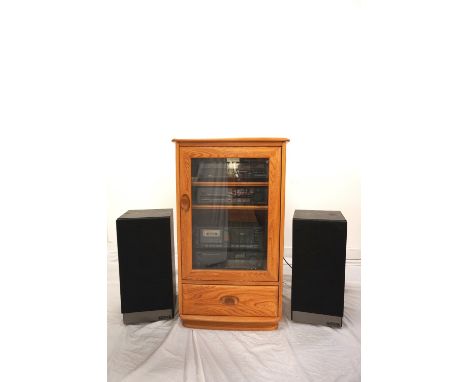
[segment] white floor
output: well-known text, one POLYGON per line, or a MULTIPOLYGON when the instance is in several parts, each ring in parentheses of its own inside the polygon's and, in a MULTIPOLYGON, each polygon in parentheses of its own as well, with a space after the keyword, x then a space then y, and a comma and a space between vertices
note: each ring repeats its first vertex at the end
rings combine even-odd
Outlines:
POLYGON ((360 381, 360 329, 361 325, 360 302, 360 261, 348 261, 346 268, 345 309, 343 327, 339 329, 301 324, 290 321, 290 301, 291 269, 284 264, 283 318, 277 331, 256 332, 195 330, 182 327, 179 318, 142 325, 123 326, 120 310, 120 303, 117 256, 113 252, 108 257, 108 381, 217 381, 279 381, 283 382, 304 381, 360 381))

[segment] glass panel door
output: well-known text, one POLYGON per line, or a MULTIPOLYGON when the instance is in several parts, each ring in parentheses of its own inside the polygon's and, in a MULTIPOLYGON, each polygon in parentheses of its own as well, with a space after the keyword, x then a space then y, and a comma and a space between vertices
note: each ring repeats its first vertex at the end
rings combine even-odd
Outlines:
POLYGON ((192 230, 192 269, 241 270, 267 270, 268 209, 269 181, 269 158, 191 158, 192 230))
POLYGON ((281 147, 199 147, 180 147, 179 157, 178 196, 180 227, 181 275, 184 280, 221 281, 277 281, 279 277, 280 227, 281 215, 281 147))

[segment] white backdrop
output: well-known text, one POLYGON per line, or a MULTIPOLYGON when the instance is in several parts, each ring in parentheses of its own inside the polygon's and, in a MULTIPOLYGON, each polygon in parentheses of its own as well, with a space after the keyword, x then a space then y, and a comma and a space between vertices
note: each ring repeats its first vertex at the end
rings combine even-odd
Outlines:
MULTIPOLYGON (((467 185, 466 181, 468 106, 467 2, 462 0, 437 1, 403 0, 270 1, 265 0, 153 2, 64 1, 0 2, 0 65, 1 133, 3 234, 1 247, 5 260, 0 279, 4 306, 16 314, 6 315, 2 343, 11 356, 2 365, 4 379, 14 380, 18 373, 31 380, 44 373, 50 381, 74 380, 105 379, 106 288, 103 281, 107 266, 97 254, 106 252, 103 229, 108 219, 109 244, 115 244, 114 219, 127 209, 174 206, 174 158, 171 137, 252 136, 288 136, 287 212, 288 218, 299 201, 302 208, 340 208, 349 220, 349 248, 359 248, 358 215, 350 210, 359 206, 358 168, 362 170, 362 179, 366 261, 363 296, 366 333, 362 346, 365 363, 363 381, 466 380, 466 325, 446 325, 448 312, 457 306, 457 317, 466 317, 467 264, 466 247, 467 185), (108 178, 107 218, 99 181, 104 173, 108 178), (308 156, 308 177, 297 177, 299 159, 308 156), (417 325, 409 325, 407 317, 418 317, 434 306, 417 325), (29 357, 25 363, 23 338, 28 338, 29 357), (26 224, 30 217, 39 224, 26 224), (296 200, 302 191, 307 198, 296 200)), ((286 226, 286 246, 291 241, 286 226)))
POLYGON ((179 8, 158 3, 151 12, 144 13, 137 7, 130 7, 124 11, 127 24, 120 25, 118 19, 109 22, 117 24, 111 39, 119 44, 102 44, 103 53, 112 57, 116 65, 108 65, 103 80, 110 96, 101 101, 111 110, 108 117, 113 130, 108 139, 108 240, 110 249, 115 250, 115 219, 129 209, 160 208, 175 207, 175 155, 171 138, 244 137, 283 136, 291 139, 287 152, 285 246, 290 248, 292 216, 295 209, 340 209, 348 220, 348 256, 360 258, 360 128, 369 108, 363 101, 369 94, 368 83, 362 81, 373 59, 367 45, 370 36, 362 21, 365 14, 360 2, 314 3, 304 10, 304 3, 239 2, 221 6, 218 2, 188 3, 179 8))

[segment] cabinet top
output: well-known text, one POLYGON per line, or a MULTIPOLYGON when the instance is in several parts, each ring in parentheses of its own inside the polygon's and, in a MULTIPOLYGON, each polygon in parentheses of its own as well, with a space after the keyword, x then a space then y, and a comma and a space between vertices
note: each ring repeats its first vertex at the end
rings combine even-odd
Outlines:
POLYGON ((257 138, 252 137, 248 138, 221 138, 199 139, 179 139, 175 138, 171 141, 182 145, 186 144, 187 145, 221 144, 243 143, 250 144, 273 144, 280 145, 284 142, 289 142, 289 138, 279 138, 265 137, 257 138))

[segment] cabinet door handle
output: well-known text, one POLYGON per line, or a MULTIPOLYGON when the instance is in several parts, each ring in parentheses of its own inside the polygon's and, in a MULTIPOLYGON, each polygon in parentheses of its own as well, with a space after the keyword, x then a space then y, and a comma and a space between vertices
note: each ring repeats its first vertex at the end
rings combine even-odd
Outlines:
POLYGON ((227 305, 236 305, 239 301, 238 297, 234 296, 222 296, 220 300, 221 303, 227 305))
POLYGON ((180 206, 183 210, 188 211, 190 207, 190 199, 188 195, 187 194, 183 194, 180 201, 180 206))

